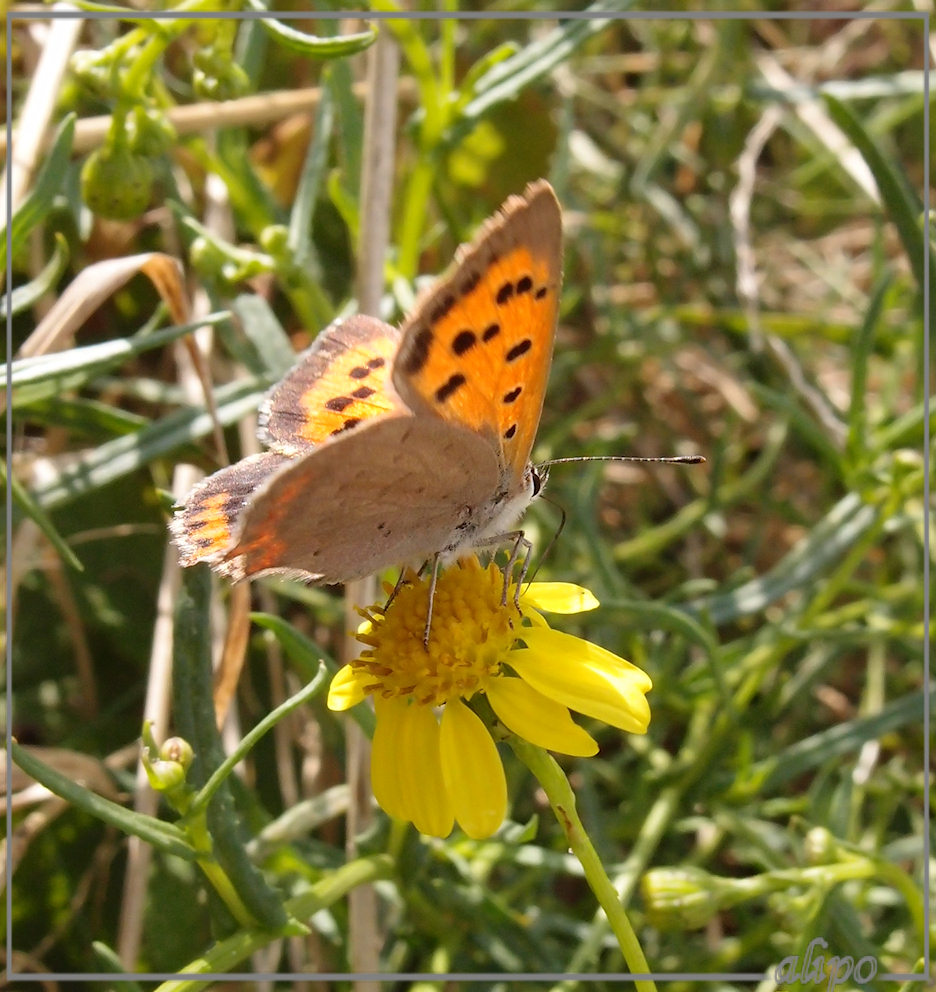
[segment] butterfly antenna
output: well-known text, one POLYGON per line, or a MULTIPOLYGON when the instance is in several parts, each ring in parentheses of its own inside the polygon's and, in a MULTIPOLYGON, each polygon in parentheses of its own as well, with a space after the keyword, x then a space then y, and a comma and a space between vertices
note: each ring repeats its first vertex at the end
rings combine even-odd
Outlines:
POLYGON ((689 464, 698 464, 706 461, 703 455, 696 454, 680 456, 619 456, 615 455, 603 456, 575 456, 552 459, 537 464, 536 469, 541 470, 553 465, 566 463, 602 461, 654 463, 689 464))
POLYGON ((623 461, 653 463, 696 464, 706 462, 704 456, 698 454, 679 456, 573 456, 547 460, 536 464, 535 469, 538 476, 537 494, 539 499, 549 503, 558 509, 561 515, 559 524, 548 543, 528 580, 528 584, 533 581, 543 562, 548 556, 563 530, 567 519, 567 513, 562 505, 546 496, 542 491, 548 477, 550 466, 567 463, 602 461, 623 461))

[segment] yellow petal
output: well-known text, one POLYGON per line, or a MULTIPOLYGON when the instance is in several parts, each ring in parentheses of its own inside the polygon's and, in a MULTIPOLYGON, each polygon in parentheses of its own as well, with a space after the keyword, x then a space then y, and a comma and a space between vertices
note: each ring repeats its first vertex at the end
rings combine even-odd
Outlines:
POLYGON ((527 604, 537 609, 563 614, 573 614, 587 611, 597 608, 600 604, 590 590, 572 583, 558 582, 533 582, 523 588, 521 598, 521 606, 527 604))
POLYGON ((330 684, 327 700, 327 707, 334 711, 344 711, 363 701, 366 695, 363 688, 363 683, 350 664, 342 667, 335 675, 330 684))
POLYGON ((579 756, 591 756, 598 752, 598 744, 585 730, 573 721, 567 708, 538 692, 520 678, 495 678, 489 683, 486 693, 493 709, 501 721, 512 731, 526 740, 542 748, 561 753, 579 756))
POLYGON ((610 725, 632 733, 645 733, 649 723, 650 711, 644 694, 653 686, 649 676, 639 668, 600 647, 582 639, 555 630, 535 628, 524 628, 520 635, 529 648, 511 651, 506 660, 526 682, 543 694, 576 711, 597 718, 610 725))
POLYGON ((549 624, 542 615, 535 610, 531 608, 530 604, 526 602, 521 598, 521 603, 523 610, 523 618, 529 621, 534 626, 549 628, 549 624))
POLYGON ((397 699, 375 699, 377 718, 372 745, 371 770, 371 782, 374 795, 379 805, 390 815, 400 819, 408 820, 403 801, 398 754, 402 732, 402 721, 405 717, 407 709, 405 701, 397 699))
POLYGON ((441 749, 443 773, 446 787, 454 807, 455 818, 468 836, 478 840, 492 835, 503 822, 507 807, 507 794, 504 770, 494 742, 480 718, 458 698, 446 703, 441 722, 441 749))
POLYGON ((374 736, 371 769, 374 795, 381 807, 392 816, 412 822, 419 831, 430 836, 445 837, 452 831, 454 815, 442 775, 438 722, 431 708, 396 698, 375 700, 377 724, 374 736))

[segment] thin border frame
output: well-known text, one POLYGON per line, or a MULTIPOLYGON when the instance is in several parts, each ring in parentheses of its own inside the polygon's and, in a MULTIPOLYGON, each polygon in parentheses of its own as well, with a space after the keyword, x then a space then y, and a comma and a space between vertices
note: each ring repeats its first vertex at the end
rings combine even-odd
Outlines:
MULTIPOLYGON (((200 12, 161 11, 142 14, 102 11, 58 10, 19 12, 8 10, 5 19, 7 178, 5 189, 7 259, 6 286, 12 289, 12 188, 9 165, 13 158, 12 127, 12 28, 15 21, 79 18, 86 20, 118 19, 127 21, 197 19, 256 20, 271 16, 281 20, 326 20, 359 18, 363 20, 554 20, 558 19, 617 20, 850 20, 869 19, 921 21, 923 29, 924 95, 924 176, 930 175, 930 55, 929 51, 930 17, 929 11, 761 11, 614 11, 593 9, 574 11, 407 12, 331 11, 278 12, 274 11, 200 12)), ((12 934, 12 793, 6 792, 6 980, 37 981, 166 981, 183 977, 207 981, 344 980, 375 981, 430 981, 443 979, 466 982, 514 981, 519 982, 574 980, 581 981, 728 981, 761 982, 770 972, 718 973, 355 973, 259 973, 253 972, 179 973, 19 973, 9 970, 13 957, 12 934)), ((923 185, 924 226, 923 341, 924 406, 924 486, 923 547, 929 548, 930 464, 930 295, 929 264, 931 231, 929 182, 923 185)), ((923 680, 924 782, 930 781, 930 753, 926 743, 930 738, 930 556, 924 555, 923 680)), ((924 964, 922 973, 891 973, 874 976, 877 981, 925 982, 930 980, 930 830, 923 833, 924 964)), ((6 748, 6 782, 12 782, 12 619, 7 608, 12 600, 12 572, 7 566, 5 589, 6 614, 5 683, 7 703, 6 748)), ((6 479, 12 478, 12 311, 8 308, 6 324, 6 479)), ((13 508, 10 484, 5 491, 5 562, 11 561, 13 508)), ((923 788, 924 822, 930 828, 930 789, 923 788)))

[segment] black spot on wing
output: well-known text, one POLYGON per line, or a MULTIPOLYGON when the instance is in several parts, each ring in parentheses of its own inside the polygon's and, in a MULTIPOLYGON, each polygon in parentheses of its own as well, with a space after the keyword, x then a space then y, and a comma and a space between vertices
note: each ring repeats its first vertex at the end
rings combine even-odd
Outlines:
POLYGON ((452 350, 456 356, 460 356, 469 351, 477 342, 477 338, 474 332, 469 329, 465 329, 458 332, 452 342, 452 350))
POLYGON ((412 346, 406 359, 404 368, 407 374, 415 376, 426 364, 434 337, 433 332, 427 328, 422 328, 414 336, 412 346))
POLYGON ((532 346, 532 342, 529 338, 525 338, 508 350, 505 357, 508 363, 513 362, 529 351, 532 346))
POLYGON ((499 288, 496 294, 495 298, 498 305, 503 305, 514 295, 515 289, 514 284, 508 281, 499 288))
POLYGON ((465 384, 466 380, 465 376, 460 373, 455 373, 441 386, 436 390, 435 395, 436 400, 440 403, 444 402, 449 398, 460 388, 465 384))
POLYGON ((331 432, 331 436, 337 435, 356 426, 361 423, 361 418, 347 418, 341 427, 336 429, 331 432))

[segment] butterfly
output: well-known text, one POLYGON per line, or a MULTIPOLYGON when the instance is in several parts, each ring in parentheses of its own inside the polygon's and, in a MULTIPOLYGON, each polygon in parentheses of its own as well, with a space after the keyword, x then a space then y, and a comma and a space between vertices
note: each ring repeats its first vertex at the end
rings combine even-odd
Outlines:
POLYGON ((552 356, 561 282, 562 213, 551 185, 541 179, 509 199, 481 227, 473 242, 458 249, 452 267, 420 296, 399 329, 364 314, 331 323, 261 403, 258 435, 268 449, 212 474, 193 488, 169 525, 184 567, 203 562, 234 580, 275 572, 327 584, 348 582, 392 566, 454 558, 495 541, 514 525, 538 490, 541 481, 529 458, 539 424, 552 356))

